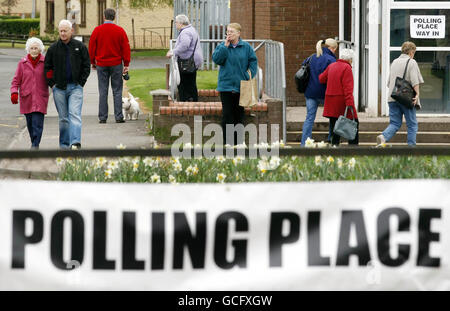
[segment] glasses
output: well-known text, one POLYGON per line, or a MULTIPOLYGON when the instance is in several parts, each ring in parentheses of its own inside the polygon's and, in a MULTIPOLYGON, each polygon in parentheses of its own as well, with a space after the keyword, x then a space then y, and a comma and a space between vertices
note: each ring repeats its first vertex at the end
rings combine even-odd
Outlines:
POLYGON ((227 30, 226 35, 231 35, 239 33, 237 32, 231 31, 233 32, 228 31, 227 30))

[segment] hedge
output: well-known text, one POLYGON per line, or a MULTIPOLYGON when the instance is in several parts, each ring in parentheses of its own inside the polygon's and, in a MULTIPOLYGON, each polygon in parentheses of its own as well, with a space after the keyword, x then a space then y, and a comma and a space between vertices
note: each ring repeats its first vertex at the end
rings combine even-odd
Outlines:
POLYGON ((38 19, 13 19, 11 20, 0 20, 0 33, 14 34, 21 35, 28 35, 31 28, 38 30, 39 30, 40 20, 38 19))
POLYGON ((0 15, 0 20, 4 20, 15 19, 21 19, 21 17, 20 16, 4 15, 0 15))

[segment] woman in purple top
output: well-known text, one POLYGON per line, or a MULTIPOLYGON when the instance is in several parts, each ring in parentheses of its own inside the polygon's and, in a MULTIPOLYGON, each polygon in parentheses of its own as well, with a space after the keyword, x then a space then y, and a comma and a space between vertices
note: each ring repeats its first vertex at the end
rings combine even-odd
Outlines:
MULTIPOLYGON (((188 17, 185 15, 178 15, 175 19, 176 27, 179 33, 174 49, 168 52, 165 56, 170 57, 174 56, 178 59, 189 59, 194 52, 194 59, 197 70, 202 64, 203 60, 203 56, 200 44, 200 39, 198 34, 194 27, 190 23, 188 17)), ((184 73, 180 72, 180 83, 178 87, 179 99, 181 101, 198 101, 198 95, 196 83, 196 70, 192 73, 184 73)))

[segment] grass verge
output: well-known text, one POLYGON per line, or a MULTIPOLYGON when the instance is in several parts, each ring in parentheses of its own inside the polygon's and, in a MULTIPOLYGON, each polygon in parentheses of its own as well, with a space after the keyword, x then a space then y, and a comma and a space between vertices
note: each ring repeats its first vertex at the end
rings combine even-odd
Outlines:
MULTIPOLYGON (((129 90, 135 97, 139 97, 140 100, 145 103, 145 107, 151 111, 152 109, 152 99, 149 92, 153 90, 166 88, 166 70, 163 68, 155 68, 153 69, 140 69, 130 70, 130 79, 126 83, 129 90)), ((215 89, 217 86, 218 71, 197 71, 197 85, 198 89, 215 89)))

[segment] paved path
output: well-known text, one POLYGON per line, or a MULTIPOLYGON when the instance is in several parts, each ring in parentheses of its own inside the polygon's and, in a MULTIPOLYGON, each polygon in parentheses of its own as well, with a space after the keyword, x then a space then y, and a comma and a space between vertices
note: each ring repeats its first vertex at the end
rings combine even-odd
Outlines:
MULTIPOLYGON (((113 102, 111 88, 109 92, 109 116, 106 124, 98 124, 98 91, 96 71, 92 70, 84 89, 84 100, 82 110, 82 134, 81 143, 83 149, 102 148, 114 148, 121 143, 129 148, 148 148, 153 146, 153 137, 148 135, 148 115, 141 113, 138 120, 119 124, 115 123, 113 112, 113 102)), ((8 104, 8 110, 0 110, 4 112, 0 118, 4 124, 8 119, 15 126, 8 137, 4 139, 4 145, 0 144, 0 149, 29 150, 31 145, 30 140, 23 116, 19 114, 18 107, 10 107, 9 98, 9 86, 2 86, 1 106, 8 104)), ((16 176, 20 178, 28 177, 34 173, 54 172, 58 171, 54 159, 46 160, 0 160, 0 177, 5 176, 16 176)), ((47 114, 44 123, 44 130, 40 146, 41 149, 59 149, 59 132, 58 117, 52 96, 50 96, 47 114)), ((164 67, 166 60, 161 57, 154 60, 138 60, 131 62, 131 69, 155 68, 164 67)), ((5 55, 0 55, 12 59, 10 66, 15 67, 20 57, 25 54, 22 50, 7 49, 5 55)), ((9 85, 14 71, 10 77, 1 77, 9 85)), ((0 131, 5 135, 5 130, 2 126, 0 131)), ((7 75, 8 71, 0 71, 7 75)))

